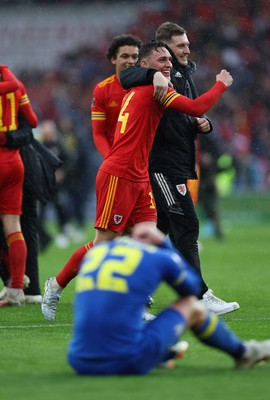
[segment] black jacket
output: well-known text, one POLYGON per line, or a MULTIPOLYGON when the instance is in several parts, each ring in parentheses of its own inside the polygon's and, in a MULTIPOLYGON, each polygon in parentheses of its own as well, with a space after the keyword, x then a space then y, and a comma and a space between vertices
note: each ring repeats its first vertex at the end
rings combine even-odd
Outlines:
POLYGON ((6 132, 7 141, 6 142, 6 147, 11 148, 20 148, 20 152, 24 165, 24 180, 23 193, 33 196, 45 204, 52 196, 55 190, 55 170, 62 165, 62 161, 40 142, 34 138, 31 126, 21 117, 19 119, 19 129, 11 132, 6 132))
MULTIPOLYGON (((175 176, 186 179, 192 179, 197 178, 196 167, 196 151, 197 123, 193 117, 183 114, 171 109, 166 109, 158 127, 149 160, 149 172, 160 172, 170 176, 175 176)), ((194 63, 189 62, 187 66, 180 65, 172 52, 168 49, 172 56, 172 60, 173 68, 171 72, 171 81, 176 91, 192 99, 198 96, 191 74, 195 71, 196 67, 194 63)), ((157 70, 137 67, 131 67, 121 72, 120 81, 124 88, 128 89, 134 86, 143 85, 152 83, 154 74, 157 70)))
POLYGON ((60 159, 40 142, 36 139, 34 137, 30 144, 23 146, 20 150, 25 169, 24 182, 24 192, 31 193, 39 201, 44 204, 49 200, 50 200, 55 191, 55 170, 60 167, 62 163, 60 159))

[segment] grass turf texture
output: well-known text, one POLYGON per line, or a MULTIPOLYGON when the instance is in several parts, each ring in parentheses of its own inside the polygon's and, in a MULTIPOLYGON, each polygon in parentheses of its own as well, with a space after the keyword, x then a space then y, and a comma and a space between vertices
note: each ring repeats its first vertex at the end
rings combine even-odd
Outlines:
MULTIPOLYGON (((202 400, 206 399, 255 400, 269 399, 268 383, 270 375, 270 364, 260 365, 251 370, 237 371, 232 369, 232 361, 227 355, 202 345, 189 332, 183 336, 190 344, 189 352, 183 360, 179 360, 174 370, 155 369, 150 375, 139 377, 77 377, 66 363, 66 352, 72 329, 72 306, 74 281, 65 290, 59 305, 55 322, 44 321, 39 305, 9 308, 1 308, 0 337, 0 398, 47 400, 47 398, 61 400, 102 399, 106 400, 139 399, 168 400, 181 399, 202 400)), ((245 198, 222 200, 222 215, 231 226, 224 241, 218 242, 214 239, 203 240, 201 258, 205 279, 218 296, 229 301, 238 301, 241 306, 240 310, 222 317, 234 331, 244 339, 256 338, 262 340, 270 337, 269 294, 270 271, 269 266, 269 198, 245 198)), ((40 276, 42 291, 46 277, 54 275, 78 246, 72 246, 66 250, 59 250, 52 245, 45 253, 40 255, 40 276)), ((154 314, 158 312, 175 298, 174 292, 162 285, 155 294, 154 314)))

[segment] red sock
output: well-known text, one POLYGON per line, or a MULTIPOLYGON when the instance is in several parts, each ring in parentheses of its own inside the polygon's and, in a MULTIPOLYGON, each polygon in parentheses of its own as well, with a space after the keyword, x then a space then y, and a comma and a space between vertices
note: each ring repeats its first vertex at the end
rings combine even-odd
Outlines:
POLYGON ((7 242, 9 247, 8 252, 8 260, 9 270, 11 278, 11 288, 23 288, 25 270, 27 253, 27 249, 25 241, 22 232, 18 231, 13 233, 6 237, 7 242))
POLYGON ((60 273, 56 276, 56 280, 59 285, 63 288, 67 286, 70 281, 77 275, 82 259, 89 249, 93 247, 93 241, 92 241, 82 246, 82 247, 76 250, 68 261, 63 268, 60 273))

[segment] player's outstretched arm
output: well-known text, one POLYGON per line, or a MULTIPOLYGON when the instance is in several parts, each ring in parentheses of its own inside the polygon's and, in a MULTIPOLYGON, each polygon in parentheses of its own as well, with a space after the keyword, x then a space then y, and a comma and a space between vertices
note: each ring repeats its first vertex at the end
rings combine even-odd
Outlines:
POLYGON ((179 111, 195 117, 199 117, 206 113, 217 101, 221 96, 228 88, 232 84, 233 80, 229 72, 223 69, 216 77, 216 82, 211 89, 202 95, 197 98, 193 100, 186 97, 180 95, 175 92, 168 92, 165 100, 162 104, 166 106, 164 107, 169 107, 179 111))

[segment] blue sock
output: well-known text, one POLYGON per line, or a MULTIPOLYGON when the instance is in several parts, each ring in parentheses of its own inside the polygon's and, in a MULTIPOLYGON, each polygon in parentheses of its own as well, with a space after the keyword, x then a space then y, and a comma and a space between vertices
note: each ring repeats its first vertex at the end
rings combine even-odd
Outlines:
POLYGON ((203 343, 221 350, 229 354, 235 358, 241 358, 245 350, 245 347, 242 341, 227 327, 225 323, 221 320, 214 314, 209 313, 206 319, 203 324, 200 328, 193 329, 194 333, 198 338, 203 343))

